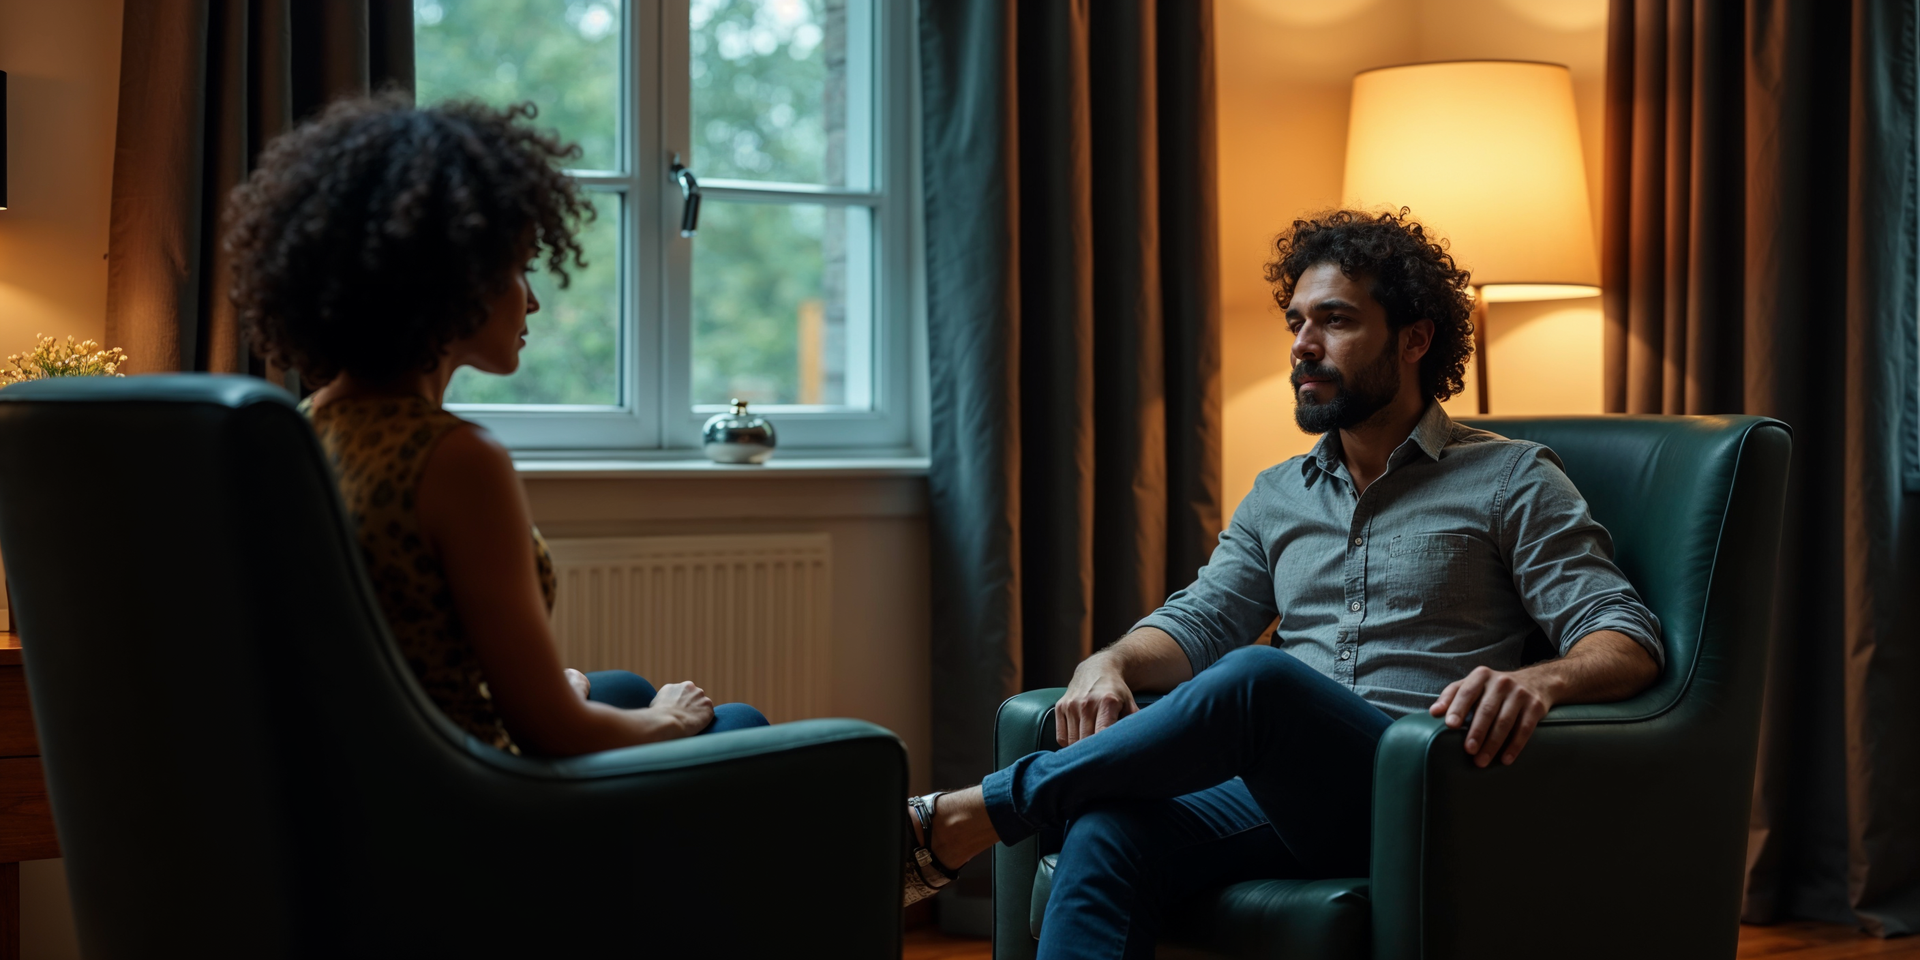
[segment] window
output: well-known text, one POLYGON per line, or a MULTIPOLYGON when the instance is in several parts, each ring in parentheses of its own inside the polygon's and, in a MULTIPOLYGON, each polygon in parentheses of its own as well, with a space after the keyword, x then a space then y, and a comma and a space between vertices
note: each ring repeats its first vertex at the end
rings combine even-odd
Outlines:
POLYGON ((912 231, 911 5, 874 0, 415 0, 417 94, 421 104, 465 96, 500 105, 527 100, 540 108, 538 121, 582 148, 572 175, 593 200, 598 216, 581 234, 589 264, 565 290, 544 274, 533 279, 543 309, 533 317, 520 371, 507 379, 462 369, 448 389, 448 405, 490 427, 520 454, 686 452, 697 447, 701 423, 739 397, 776 420, 784 448, 898 453, 909 445, 912 231), (691 238, 681 233, 688 188, 697 185, 698 224, 691 238))

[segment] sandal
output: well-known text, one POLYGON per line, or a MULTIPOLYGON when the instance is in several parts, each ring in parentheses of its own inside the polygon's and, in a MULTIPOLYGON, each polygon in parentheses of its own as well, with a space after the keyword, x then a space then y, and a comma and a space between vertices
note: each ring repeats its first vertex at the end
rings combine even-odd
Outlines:
POLYGON ((905 865, 904 900, 903 906, 912 904, 932 896, 954 880, 958 874, 958 870, 946 867, 930 851, 935 805, 942 792, 936 792, 925 796, 911 797, 908 801, 912 817, 920 824, 921 840, 915 841, 912 823, 902 823, 906 831, 908 859, 905 865))

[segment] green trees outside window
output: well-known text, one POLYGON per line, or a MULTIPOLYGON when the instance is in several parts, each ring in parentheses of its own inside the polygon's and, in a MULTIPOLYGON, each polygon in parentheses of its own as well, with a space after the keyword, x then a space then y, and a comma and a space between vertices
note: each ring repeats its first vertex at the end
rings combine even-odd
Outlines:
MULTIPOLYGON (((849 162, 848 0, 690 0, 687 30, 690 165, 709 183, 752 181, 768 188, 734 197, 722 186, 711 191, 693 247, 690 287, 691 403, 714 405, 736 396, 763 404, 846 405, 848 356, 862 338, 849 336, 849 231, 859 247, 872 228, 866 207, 806 202, 804 189, 788 202, 775 191, 787 186, 842 188, 869 176, 865 154, 849 162)), ((622 303, 655 310, 658 296, 623 297, 623 284, 634 281, 623 228, 654 229, 654 224, 631 224, 623 190, 595 173, 619 174, 654 160, 626 156, 631 72, 653 65, 629 63, 632 4, 609 0, 415 0, 417 95, 421 103, 466 96, 499 105, 531 100, 539 109, 539 121, 582 148, 577 173, 590 191, 599 217, 583 234, 589 263, 564 290, 548 275, 533 278, 543 309, 531 319, 521 372, 507 379, 462 370, 448 390, 449 403, 617 406, 622 402, 622 363, 643 364, 639 383, 655 383, 651 366, 665 361, 656 345, 635 343, 622 303)))

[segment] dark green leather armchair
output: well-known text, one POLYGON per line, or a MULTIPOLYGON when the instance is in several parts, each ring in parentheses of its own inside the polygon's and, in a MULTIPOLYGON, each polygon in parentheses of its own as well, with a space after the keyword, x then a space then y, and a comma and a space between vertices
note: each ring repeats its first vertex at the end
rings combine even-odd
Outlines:
POLYGON ((556 760, 520 759, 476 742, 452 726, 426 699, 388 636, 315 436, 281 391, 246 377, 178 376, 36 382, 0 389, 0 532, 82 952, 88 957, 778 957, 816 949, 837 957, 897 960, 900 954, 901 815, 907 772, 902 744, 884 728, 854 720, 811 720, 556 760))
MULTIPOLYGON (((1619 417, 1593 418, 1480 418, 1473 425, 1551 446, 1616 542, 1617 561, 1661 620, 1670 656, 1655 686, 1624 703, 1556 707, 1512 767, 1473 768, 1461 748, 1462 734, 1421 713, 1391 725, 1376 754, 1370 877, 1253 881, 1200 898, 1172 917, 1163 955, 1185 957, 1416 960, 1526 958, 1730 958, 1735 955, 1746 836, 1790 439, 1784 423, 1756 417, 1619 417)), ((1013 960, 1033 957, 1050 838, 1043 836, 995 850, 995 957, 1013 960)), ((1003 766, 1036 749, 1054 749, 1052 706, 1061 688, 1023 693, 1002 705, 996 727, 996 763, 1003 766)))

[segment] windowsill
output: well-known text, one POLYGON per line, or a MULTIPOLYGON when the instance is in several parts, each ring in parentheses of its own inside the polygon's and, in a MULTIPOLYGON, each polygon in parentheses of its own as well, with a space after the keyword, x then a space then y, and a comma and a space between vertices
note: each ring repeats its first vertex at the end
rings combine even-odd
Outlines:
POLYGON ((719 464, 705 459, 517 459, 514 464, 521 477, 529 479, 760 479, 785 478, 818 480, 863 478, 926 477, 930 466, 926 457, 848 458, 794 456, 783 458, 777 454, 764 465, 719 464))
POLYGON ((527 490, 536 521, 548 536, 573 537, 647 535, 671 528, 669 532, 721 528, 712 524, 801 525, 844 519, 920 521, 927 514, 927 458, 802 456, 796 451, 783 458, 778 454, 764 466, 718 464, 699 458, 658 459, 578 456, 572 459, 521 459, 515 464, 527 490))

